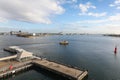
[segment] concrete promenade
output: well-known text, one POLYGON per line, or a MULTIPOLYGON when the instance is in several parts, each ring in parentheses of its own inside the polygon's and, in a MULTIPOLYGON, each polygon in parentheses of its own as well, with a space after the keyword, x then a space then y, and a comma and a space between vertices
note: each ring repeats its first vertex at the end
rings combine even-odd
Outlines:
POLYGON ((39 59, 35 60, 34 61, 33 60, 34 64, 38 65, 38 66, 43 68, 48 69, 48 70, 61 75, 65 77, 67 77, 71 79, 78 80, 82 80, 86 75, 87 77, 88 72, 87 71, 83 71, 73 68, 63 65, 62 65, 58 63, 52 62, 44 59, 42 60, 37 60, 39 59))
MULTIPOLYGON (((59 75, 69 79, 72 80, 82 80, 88 75, 88 71, 85 70, 83 71, 79 69, 77 69, 74 67, 67 66, 59 63, 57 63, 53 61, 51 61, 44 59, 34 56, 31 56, 30 52, 24 51, 24 54, 23 52, 22 54, 23 51, 20 51, 22 50, 24 49, 19 49, 21 50, 19 51, 18 51, 18 48, 17 49, 18 53, 19 52, 21 53, 19 55, 17 55, 17 54, 13 56, 3 57, 5 58, 0 58, 0 77, 2 77, 10 74, 15 73, 21 70, 29 67, 34 65, 39 67, 40 68, 47 70, 51 72, 59 75), (15 58, 20 55, 20 57, 19 62, 18 59, 15 58), (23 61, 20 61, 20 59, 22 59, 23 58, 24 58, 23 61), (12 69, 9 67, 12 66, 12 69), (28 58, 31 57, 33 58, 28 58), (29 55, 26 55, 27 54, 29 55), (22 55, 22 58, 21 57, 22 55)), ((16 48, 15 49, 16 51, 16 48)))
POLYGON ((0 62, 1 61, 7 60, 14 59, 18 56, 16 55, 12 55, 14 56, 11 56, 0 58, 0 62))

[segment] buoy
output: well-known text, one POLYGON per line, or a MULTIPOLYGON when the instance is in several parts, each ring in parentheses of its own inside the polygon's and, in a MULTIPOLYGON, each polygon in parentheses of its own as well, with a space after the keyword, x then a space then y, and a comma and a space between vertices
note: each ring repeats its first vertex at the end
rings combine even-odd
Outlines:
POLYGON ((115 46, 114 52, 116 55, 117 51, 117 46, 115 46))

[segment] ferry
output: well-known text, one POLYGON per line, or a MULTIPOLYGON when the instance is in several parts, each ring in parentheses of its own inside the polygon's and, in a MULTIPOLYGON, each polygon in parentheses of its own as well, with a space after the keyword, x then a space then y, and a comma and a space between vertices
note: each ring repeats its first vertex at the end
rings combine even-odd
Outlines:
POLYGON ((68 45, 70 43, 67 41, 62 41, 58 44, 63 45, 68 45))

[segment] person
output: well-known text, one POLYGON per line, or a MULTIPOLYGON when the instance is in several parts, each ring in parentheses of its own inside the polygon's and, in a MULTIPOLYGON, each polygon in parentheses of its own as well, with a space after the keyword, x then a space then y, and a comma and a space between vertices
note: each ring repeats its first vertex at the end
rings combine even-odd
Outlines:
POLYGON ((10 64, 9 70, 12 70, 13 68, 12 64, 11 66, 10 64))

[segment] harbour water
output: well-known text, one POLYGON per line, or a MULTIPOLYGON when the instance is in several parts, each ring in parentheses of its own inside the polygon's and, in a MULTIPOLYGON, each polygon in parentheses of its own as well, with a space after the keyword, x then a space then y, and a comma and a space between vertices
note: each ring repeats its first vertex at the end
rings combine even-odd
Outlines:
MULTIPOLYGON (((13 54, 8 53, 3 51, 3 48, 10 46, 19 46, 24 49, 34 53, 34 55, 41 56, 39 57, 44 57, 50 60, 61 63, 73 66, 75 66, 81 69, 88 69, 89 73, 88 79, 86 80, 120 80, 120 75, 119 77, 120 71, 120 38, 104 36, 100 35, 57 35, 55 36, 49 36, 34 38, 25 38, 13 36, 0 36, 0 57, 2 57, 11 55, 13 54), (69 41, 69 45, 63 46, 65 45, 59 45, 59 42, 65 40, 69 41), (118 51, 116 55, 114 53, 114 49, 117 44, 118 51)), ((38 73, 38 70, 32 70, 34 69, 27 71, 18 75, 14 75, 12 78, 12 76, 8 79, 6 80, 24 80, 22 79, 29 80, 62 80, 64 79, 57 78, 40 70, 38 73)))

